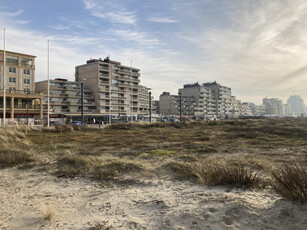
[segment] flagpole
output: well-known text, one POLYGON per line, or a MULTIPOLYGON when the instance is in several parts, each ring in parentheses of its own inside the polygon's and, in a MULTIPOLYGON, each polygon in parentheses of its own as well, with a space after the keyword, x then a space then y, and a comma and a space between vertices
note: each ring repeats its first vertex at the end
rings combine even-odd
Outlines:
POLYGON ((112 95, 111 97, 112 93, 111 88, 112 87, 111 83, 112 85, 112 78, 111 80, 112 76, 111 72, 112 68, 111 70, 111 64, 110 53, 109 56, 109 120, 108 122, 110 126, 112 122, 112 112, 111 108, 112 104, 112 95))
POLYGON ((6 88, 5 90, 6 82, 6 58, 5 41, 5 27, 3 30, 4 35, 3 46, 4 53, 3 56, 4 69, 3 67, 3 127, 5 127, 6 119, 6 88))
POLYGON ((49 40, 48 38, 47 45, 47 79, 48 83, 47 98, 47 125, 49 128, 50 124, 50 91, 49 76, 49 40))
POLYGON ((131 110, 132 118, 132 122, 134 122, 134 118, 133 103, 133 94, 132 79, 132 59, 131 62, 131 68, 130 72, 131 84, 130 91, 131 89, 130 97, 131 95, 131 108, 132 112, 131 110))

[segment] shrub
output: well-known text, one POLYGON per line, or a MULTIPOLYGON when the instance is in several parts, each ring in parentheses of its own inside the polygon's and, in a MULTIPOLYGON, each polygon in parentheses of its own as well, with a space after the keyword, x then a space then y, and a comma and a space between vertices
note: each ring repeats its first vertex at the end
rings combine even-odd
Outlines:
POLYGON ((272 185, 276 192, 286 199, 294 201, 297 201, 301 203, 306 203, 307 201, 307 168, 303 166, 299 166, 298 164, 293 165, 295 166, 290 166, 285 164, 279 168, 272 171, 271 173, 273 180, 273 181, 272 185))
POLYGON ((14 150, 1 150, 0 153, 0 166, 5 167, 11 167, 24 164, 27 163, 33 162, 34 161, 29 153, 24 150, 16 149, 14 150))
POLYGON ((204 184, 215 186, 218 185, 227 185, 239 187, 251 187, 259 185, 260 180, 259 179, 258 174, 244 166, 240 165, 235 166, 225 162, 224 164, 218 163, 220 162, 207 160, 199 164, 194 164, 190 166, 192 171, 201 181, 204 184))

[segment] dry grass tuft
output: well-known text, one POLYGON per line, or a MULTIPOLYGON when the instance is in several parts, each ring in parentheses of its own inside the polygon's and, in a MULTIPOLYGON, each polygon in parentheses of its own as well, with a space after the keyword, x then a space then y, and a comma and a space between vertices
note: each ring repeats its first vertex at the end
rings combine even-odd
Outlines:
POLYGON ((43 216, 43 220, 50 221, 54 219, 56 214, 55 209, 53 205, 42 205, 41 210, 43 216))
POLYGON ((307 201, 307 168, 303 166, 299 166, 298 164, 293 165, 295 166, 290 166, 285 164, 279 168, 272 171, 271 173, 273 180, 272 185, 276 192, 286 199, 294 201, 297 201, 301 203, 306 203, 307 201))
POLYGON ((238 187, 242 187, 246 188, 258 186, 260 182, 260 180, 257 173, 242 165, 235 166, 225 161, 211 160, 207 159, 199 163, 194 163, 188 164, 190 170, 184 169, 184 171, 189 173, 190 175, 194 175, 198 177, 203 184, 214 186, 219 185, 228 185, 238 187))
POLYGON ((33 162, 34 160, 30 154, 27 151, 19 149, 13 149, 11 150, 0 150, 0 166, 5 167, 11 167, 28 163, 33 162))

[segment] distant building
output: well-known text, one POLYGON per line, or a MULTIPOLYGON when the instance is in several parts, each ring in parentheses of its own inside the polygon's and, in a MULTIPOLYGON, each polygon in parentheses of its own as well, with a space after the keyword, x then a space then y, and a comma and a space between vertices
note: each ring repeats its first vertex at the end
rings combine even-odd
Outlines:
POLYGON ((158 100, 152 100, 152 114, 160 114, 160 101, 158 100))
POLYGON ((147 91, 145 87, 140 87, 140 69, 134 68, 127 66, 121 65, 121 63, 105 58, 104 60, 100 59, 94 59, 88 60, 86 64, 75 67, 75 76, 77 81, 84 81, 85 88, 91 90, 94 94, 96 105, 96 113, 107 116, 110 114, 113 116, 128 115, 137 115, 148 111, 145 101, 147 100, 145 95, 147 91))
MULTIPOLYGON (((6 51, 6 64, 5 68, 6 74, 5 87, 6 91, 6 118, 27 118, 25 117, 41 119, 43 118, 43 95, 35 92, 35 56, 26 54, 19 53, 8 51, 6 51)), ((0 94, 0 115, 2 119, 3 115, 3 74, 4 51, 0 49, 0 76, 1 74, 0 83, 1 87, 0 94)))
MULTIPOLYGON (((50 103, 51 115, 60 115, 60 114, 69 116, 70 115, 81 115, 81 82, 69 81, 66 79, 61 78, 57 78, 54 80, 50 80, 50 100, 49 98, 50 103)), ((93 93, 89 90, 84 89, 84 114, 92 114, 96 112, 96 105, 93 93)), ((36 87, 36 92, 45 94, 44 100, 45 106, 46 108, 47 106, 48 80, 43 81, 35 83, 36 87)))
POLYGON ((182 115, 194 115, 195 111, 196 102, 193 96, 187 96, 181 95, 183 96, 176 95, 172 95, 171 96, 169 92, 164 92, 161 96, 160 94, 159 106, 160 114, 169 115, 179 115, 180 113, 180 97, 181 99, 181 107, 182 115))
POLYGON ((215 116, 216 114, 216 101, 213 94, 212 90, 203 86, 198 83, 194 83, 196 84, 185 84, 183 88, 179 89, 179 93, 183 96, 189 97, 193 97, 194 98, 193 103, 195 104, 193 110, 193 114, 191 115, 208 116, 215 116))
POLYGON ((292 95, 288 98, 287 103, 290 106, 291 110, 295 115, 300 116, 301 114, 306 115, 307 115, 307 109, 305 105, 303 100, 300 95, 292 95))
POLYGON ((226 115, 230 115, 229 111, 231 106, 231 100, 232 102, 231 95, 231 88, 224 86, 221 85, 216 82, 211 82, 209 83, 204 83, 203 86, 212 90, 213 97, 215 101, 216 105, 216 116, 221 117, 225 117, 226 115))
POLYGON ((283 117, 291 115, 290 106, 283 104, 282 100, 281 100, 278 98, 264 98, 263 100, 263 104, 265 107, 266 112, 265 115, 270 116, 274 116, 283 117))

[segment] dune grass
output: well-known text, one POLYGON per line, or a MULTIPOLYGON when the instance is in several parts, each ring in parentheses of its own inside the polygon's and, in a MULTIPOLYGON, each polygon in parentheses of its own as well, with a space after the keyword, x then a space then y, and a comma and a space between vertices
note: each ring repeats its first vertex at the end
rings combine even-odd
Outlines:
POLYGON ((13 167, 17 165, 25 165, 34 161, 37 165, 42 164, 49 171, 57 176, 66 177, 86 177, 101 181, 116 180, 130 174, 140 176, 150 168, 151 174, 159 174, 161 170, 169 175, 181 180, 190 179, 198 181, 210 186, 223 185, 247 188, 256 187, 260 184, 271 185, 280 194, 287 199, 296 200, 306 203, 304 181, 304 173, 296 168, 279 168, 284 164, 292 164, 296 162, 306 168, 307 126, 307 119, 250 119, 208 122, 160 123, 148 123, 126 124, 110 126, 104 129, 90 129, 85 127, 63 126, 39 129, 24 127, 9 129, 0 129, 0 166, 5 167, 13 167), (302 198, 290 198, 298 195, 288 194, 282 190, 295 190, 302 198), (302 178, 297 182, 289 182, 291 177, 302 178), (267 178, 273 178, 268 184, 267 178))
POLYGON ((297 164, 291 165, 285 164, 276 169, 272 170, 271 175, 273 179, 272 185, 276 192, 288 200, 297 201, 301 203, 307 203, 307 167, 301 165, 297 164))

